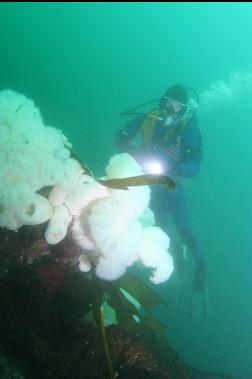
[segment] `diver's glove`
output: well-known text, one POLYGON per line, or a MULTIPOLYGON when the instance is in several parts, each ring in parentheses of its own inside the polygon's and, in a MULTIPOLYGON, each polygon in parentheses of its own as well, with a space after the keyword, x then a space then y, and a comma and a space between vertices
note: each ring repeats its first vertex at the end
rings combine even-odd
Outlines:
POLYGON ((198 259, 196 262, 196 264, 194 276, 193 288, 194 292, 199 293, 204 292, 205 288, 206 274, 206 265, 203 259, 198 259))

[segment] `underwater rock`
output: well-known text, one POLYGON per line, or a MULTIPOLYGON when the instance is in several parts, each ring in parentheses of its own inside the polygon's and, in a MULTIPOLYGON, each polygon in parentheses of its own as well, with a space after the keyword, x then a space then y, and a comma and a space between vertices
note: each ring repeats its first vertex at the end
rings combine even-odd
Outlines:
MULTIPOLYGON (((109 370, 100 329, 95 323, 85 320, 84 316, 90 313, 94 304, 92 299, 93 285, 90 274, 82 273, 75 269, 78 265, 79 250, 73 247, 70 240, 66 238, 61 244, 50 246, 43 240, 43 226, 21 228, 17 233, 0 228, 0 265, 1 269, 0 282, 0 333, 1 337, 0 346, 0 379, 14 378, 5 363, 14 362, 14 367, 21 367, 21 373, 15 374, 15 378, 38 379, 110 379, 109 370)), ((140 330, 134 334, 121 325, 110 325, 105 330, 106 338, 111 359, 115 378, 122 379, 132 378, 137 379, 176 379, 231 378, 225 375, 200 372, 185 365, 179 354, 175 352, 166 344, 162 344, 160 340, 156 340, 156 344, 152 343, 148 344, 140 330), (163 352, 163 357, 158 353, 163 352)))

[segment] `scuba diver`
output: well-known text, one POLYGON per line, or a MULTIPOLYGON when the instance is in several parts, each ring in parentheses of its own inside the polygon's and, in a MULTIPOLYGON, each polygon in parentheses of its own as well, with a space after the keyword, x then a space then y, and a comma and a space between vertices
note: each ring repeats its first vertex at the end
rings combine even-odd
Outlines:
MULTIPOLYGON (((120 151, 128 152, 141 164, 145 173, 166 175, 175 180, 176 184, 176 192, 171 192, 160 186, 152 186, 151 191, 151 200, 150 207, 154 213, 157 225, 161 227, 170 237, 171 242, 170 249, 175 261, 175 272, 183 271, 183 253, 184 247, 189 250, 194 259, 195 265, 193 288, 193 293, 204 293, 205 289, 206 267, 201 248, 192 228, 187 206, 183 182, 185 178, 195 177, 199 171, 202 158, 202 151, 201 136, 196 115, 198 103, 198 95, 193 89, 179 84, 170 87, 160 99, 158 108, 148 113, 133 112, 137 109, 156 100, 141 105, 120 115, 138 115, 118 131, 115 137, 115 143, 120 151), (167 220, 167 212, 173 221, 173 227, 167 220)), ((192 296, 189 303, 189 312, 191 312, 192 296)), ((206 311, 206 300, 204 296, 204 314, 206 311)))

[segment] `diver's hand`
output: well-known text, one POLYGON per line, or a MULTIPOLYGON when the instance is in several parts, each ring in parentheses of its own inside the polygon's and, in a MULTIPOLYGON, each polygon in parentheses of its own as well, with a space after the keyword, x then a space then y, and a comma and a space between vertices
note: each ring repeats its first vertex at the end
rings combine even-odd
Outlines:
POLYGON ((205 287, 206 273, 206 266, 204 261, 202 260, 197 260, 196 263, 193 286, 194 292, 199 293, 204 292, 205 287))

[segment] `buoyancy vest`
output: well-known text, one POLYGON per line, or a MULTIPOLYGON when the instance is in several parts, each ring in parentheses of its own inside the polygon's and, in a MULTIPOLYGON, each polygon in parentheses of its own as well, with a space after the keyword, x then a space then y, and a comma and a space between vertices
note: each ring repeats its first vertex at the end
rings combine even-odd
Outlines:
MULTIPOLYGON (((159 109, 156 109, 149 113, 146 118, 142 124, 141 128, 142 136, 142 147, 144 147, 150 144, 151 144, 154 133, 158 122, 160 122, 161 117, 161 113, 159 109)), ((170 139, 174 139, 175 135, 176 137, 176 144, 178 147, 181 143, 181 134, 183 130, 186 126, 189 120, 183 120, 178 124, 174 126, 166 126, 165 123, 160 123, 161 127, 166 129, 163 134, 163 143, 168 145, 170 139)))

